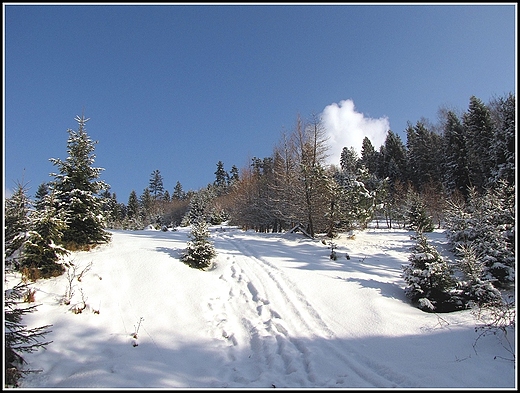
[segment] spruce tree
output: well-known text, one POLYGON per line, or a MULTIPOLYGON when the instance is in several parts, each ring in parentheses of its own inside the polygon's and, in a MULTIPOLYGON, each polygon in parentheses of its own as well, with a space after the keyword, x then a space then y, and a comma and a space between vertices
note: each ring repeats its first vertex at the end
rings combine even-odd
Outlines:
POLYGON ((492 306, 500 306, 503 302, 502 295, 498 289, 493 286, 492 282, 485 278, 485 274, 486 268, 483 256, 479 254, 477 245, 473 242, 464 244, 458 246, 457 252, 461 257, 457 264, 459 270, 463 273, 463 277, 458 284, 461 299, 467 307, 471 307, 475 305, 479 307, 492 306))
POLYGON ((210 203, 213 198, 213 195, 210 189, 201 189, 192 196, 189 203, 188 210, 185 215, 183 219, 183 225, 189 225, 199 221, 203 221, 207 222, 210 218, 210 203))
POLYGON ((38 188, 35 194, 35 198, 34 205, 37 210, 44 207, 45 205, 45 198, 49 193, 49 185, 46 183, 41 183, 38 188))
POLYGON ((374 175, 377 174, 378 160, 378 154, 369 138, 365 136, 362 142, 362 146, 361 153, 360 163, 366 167, 370 174, 374 175))
POLYGON ((443 171, 444 169, 443 184, 450 193, 457 192, 466 197, 468 196, 468 188, 470 185, 470 177, 468 163, 467 145, 464 127, 455 113, 448 110, 444 124, 443 147, 444 152, 443 157, 443 171))
POLYGON ((514 94, 510 93, 507 96, 498 98, 491 103, 491 113, 495 125, 494 130, 493 143, 491 146, 491 152, 493 163, 492 178, 492 182, 496 182, 502 179, 506 181, 512 186, 515 182, 515 167, 516 137, 516 100, 514 94))
POLYGON ((199 219, 192 223, 191 231, 189 236, 190 240, 188 242, 186 251, 181 260, 190 267, 202 270, 206 269, 211 266, 211 261, 216 255, 216 251, 213 244, 209 239, 210 235, 208 225, 205 220, 199 219))
POLYGON ((165 190, 163 194, 162 200, 165 202, 170 202, 171 200, 170 194, 169 194, 168 190, 165 190))
POLYGON ((68 251, 60 245, 62 236, 67 227, 65 219, 65 210, 58 211, 54 202, 54 194, 52 193, 45 197, 39 210, 33 210, 30 214, 31 225, 22 248, 21 267, 22 273, 29 279, 34 281, 39 278, 47 278, 61 275, 65 270, 63 264, 59 263, 61 257, 68 254, 68 251))
POLYGON ((354 177, 357 171, 359 159, 358 155, 354 147, 349 147, 351 148, 343 147, 340 157, 340 166, 343 172, 348 174, 353 177, 354 177))
POLYGON ((463 123, 467 137, 468 167, 470 171, 470 175, 471 185, 477 188, 477 191, 482 192, 489 182, 493 168, 493 160, 490 146, 492 146, 494 130, 489 109, 482 101, 473 95, 470 99, 469 111, 464 115, 463 123))
POLYGON ((445 213, 445 221, 446 235, 448 242, 452 245, 452 249, 456 250, 459 245, 471 242, 477 238, 477 233, 475 230, 475 222, 473 214, 475 211, 473 204, 476 194, 475 188, 468 188, 468 199, 467 201, 462 198, 456 198, 457 194, 453 195, 447 202, 445 213))
POLYGON ((21 323, 24 316, 25 315, 36 311, 37 305, 28 306, 22 299, 28 295, 30 290, 26 283, 19 283, 13 287, 4 289, 4 342, 5 346, 4 359, 4 366, 5 388, 19 387, 19 380, 26 374, 34 371, 25 368, 26 362, 22 353, 30 353, 45 347, 53 341, 44 341, 45 335, 51 332, 49 329, 52 325, 46 325, 34 328, 29 328, 21 323))
POLYGON ((109 189, 105 189, 100 193, 100 197, 102 201, 102 207, 103 215, 106 219, 106 226, 109 228, 114 228, 117 212, 117 200, 112 194, 109 189))
POLYGON ((408 219, 408 228, 420 233, 428 232, 432 232, 434 228, 432 217, 428 215, 426 211, 426 207, 421 197, 414 191, 410 190, 408 196, 408 209, 407 213, 408 219))
POLYGON ((485 271, 484 278, 492 282, 497 287, 510 285, 515 279, 515 268, 516 262, 514 242, 515 234, 515 208, 514 187, 508 185, 506 181, 501 181, 493 188, 488 190, 483 194, 477 192, 475 187, 470 188, 467 203, 449 203, 446 213, 446 234, 449 241, 455 251, 463 245, 474 243, 478 255, 482 258, 485 265, 485 271))
POLYGON ((239 172, 238 168, 234 165, 233 165, 230 171, 230 173, 228 181, 228 186, 230 187, 235 184, 239 181, 239 172))
POLYGON ((155 201, 162 199, 164 191, 163 180, 163 178, 159 170, 154 170, 151 175, 148 188, 153 199, 155 201))
POLYGON ((131 229, 136 229, 141 227, 139 200, 135 191, 136 190, 132 190, 129 196, 127 207, 127 217, 129 221, 129 225, 131 229))
POLYGON ((214 173, 216 177, 214 183, 215 186, 220 187, 225 187, 227 184, 228 176, 229 178, 228 174, 224 169, 224 165, 222 161, 218 161, 217 165, 217 169, 215 173, 214 173))
POLYGON ((392 194, 395 183, 398 181, 405 182, 407 175, 407 171, 406 148, 399 135, 390 130, 387 135, 384 145, 381 146, 379 155, 378 156, 380 160, 378 167, 378 174, 380 178, 389 178, 389 185, 392 194))
POLYGON ((415 126, 408 125, 407 131, 407 174, 408 178, 418 191, 422 191, 424 185, 430 182, 440 182, 441 178, 440 166, 442 154, 441 145, 442 139, 440 136, 429 129, 426 120, 422 120, 417 122, 415 126))
POLYGON ((478 235, 477 249, 483 258, 488 274, 487 278, 493 281, 497 287, 507 286, 515 282, 515 268, 516 264, 515 249, 515 188, 507 183, 505 180, 500 180, 494 187, 487 190, 483 196, 478 200, 479 217, 476 228, 478 235))
POLYGON ((7 198, 5 202, 4 229, 4 245, 5 247, 4 256, 8 265, 12 265, 15 269, 19 269, 19 263, 21 248, 27 235, 30 225, 29 216, 30 202, 27 193, 27 189, 25 185, 21 183, 17 183, 16 189, 11 197, 7 198))
POLYGON ((409 264, 403 266, 403 277, 407 285, 405 292, 406 296, 423 311, 432 312, 447 312, 454 311, 462 307, 452 297, 452 293, 455 283, 453 276, 452 269, 434 246, 430 245, 426 237, 420 232, 416 238, 416 242, 409 257, 409 264))
POLYGON ((67 150, 68 156, 66 160, 51 158, 50 161, 59 168, 59 173, 50 174, 55 178, 52 184, 52 188, 55 193, 56 208, 58 212, 65 211, 68 227, 64 230, 62 241, 67 247, 83 249, 110 241, 110 234, 104 230, 105 225, 102 208, 102 199, 98 196, 101 191, 110 188, 107 184, 99 179, 102 168, 92 167, 95 159, 94 151, 96 142, 92 141, 85 130, 85 124, 89 120, 78 116, 74 119, 79 123, 78 131, 68 130, 69 137, 67 143, 67 150))
POLYGON ((149 188, 145 188, 141 196, 139 201, 141 217, 143 224, 147 225, 154 221, 154 214, 153 212, 154 208, 153 203, 154 201, 149 188))
POLYGON ((181 183, 178 180, 174 188, 171 199, 174 200, 184 200, 186 196, 186 194, 183 190, 181 183))
POLYGON ((129 196, 127 208, 128 212, 128 217, 131 218, 136 218, 139 212, 139 201, 136 193, 135 190, 132 190, 129 196))
POLYGON ((217 196, 219 196, 225 194, 227 190, 227 188, 229 181, 229 175, 224 169, 224 165, 222 161, 218 161, 217 166, 217 170, 214 172, 215 176, 215 180, 213 183, 217 196))
MULTIPOLYGON (((346 231, 356 228, 364 229, 373 216, 375 207, 375 193, 368 191, 364 183, 369 175, 364 167, 357 170, 351 166, 344 166, 345 169, 337 171, 332 174, 333 184, 330 184, 330 192, 333 197, 331 207, 329 214, 331 221, 327 232, 329 236, 333 235, 333 229, 346 231)), ((343 153, 347 150, 343 148, 343 153)))

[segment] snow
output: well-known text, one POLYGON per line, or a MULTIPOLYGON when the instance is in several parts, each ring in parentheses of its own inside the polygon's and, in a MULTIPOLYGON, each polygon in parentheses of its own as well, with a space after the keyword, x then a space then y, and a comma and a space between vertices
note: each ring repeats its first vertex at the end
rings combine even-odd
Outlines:
MULTIPOLYGON (((370 388, 516 388, 514 335, 479 335, 475 328, 479 323, 470 311, 441 314, 423 312, 409 303, 404 294, 405 283, 401 276, 403 264, 407 264, 413 242, 408 230, 371 228, 335 239, 338 260, 329 259, 330 249, 318 239, 310 239, 299 233, 263 234, 225 226, 211 226, 211 239, 218 254, 211 269, 207 271, 193 269, 179 261, 188 241, 189 227, 165 232, 149 229, 138 231, 112 231, 112 242, 87 252, 75 252, 66 257, 76 265, 77 276, 85 269, 80 281, 73 280, 74 295, 69 306, 62 303, 68 284, 66 275, 33 283, 38 310, 25 317, 23 322, 31 327, 53 324, 45 339, 53 341, 46 348, 24 355, 30 369, 42 371, 29 374, 21 380, 21 388, 370 388), (87 306, 79 315, 71 311, 77 306, 87 306)), ((440 230, 426 235, 442 255, 447 255, 446 238, 440 230)), ((15 284, 15 277, 10 276, 9 284, 15 284)))

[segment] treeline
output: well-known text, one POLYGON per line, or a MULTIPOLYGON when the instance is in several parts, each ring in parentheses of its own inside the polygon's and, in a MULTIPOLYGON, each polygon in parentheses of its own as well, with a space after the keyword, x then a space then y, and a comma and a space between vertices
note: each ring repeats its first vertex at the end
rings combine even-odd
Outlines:
POLYGON ((383 145, 377 151, 368 138, 364 138, 360 158, 353 148, 343 147, 339 166, 325 166, 326 140, 320 124, 314 120, 304 125, 298 118, 294 132, 284 136, 270 157, 254 159, 249 169, 244 171, 238 184, 231 192, 230 215, 236 224, 259 230, 272 230, 287 229, 296 223, 302 224, 312 236, 316 232, 332 234, 337 231, 363 227, 374 218, 382 218, 389 227, 409 225, 408 213, 413 206, 422 203, 437 225, 442 225, 446 198, 468 199, 472 187, 480 194, 494 187, 500 179, 513 186, 515 177, 515 97, 510 95, 486 105, 475 97, 471 97, 468 111, 461 116, 446 110, 443 123, 438 126, 431 126, 423 121, 408 125, 406 145, 395 132, 389 131, 383 145))
POLYGON ((481 195, 502 180, 513 186, 515 181, 515 95, 509 94, 485 104, 477 97, 471 97, 467 111, 461 114, 445 109, 439 124, 433 125, 424 119, 409 125, 406 130, 407 139, 404 143, 398 134, 390 130, 383 145, 376 149, 368 137, 364 138, 360 155, 351 147, 343 147, 339 164, 327 166, 328 140, 321 121, 315 116, 306 122, 299 116, 292 131, 283 134, 275 146, 271 155, 263 158, 254 157, 249 166, 240 170, 233 166, 230 173, 226 172, 222 161, 218 162, 214 182, 201 190, 184 192, 178 181, 171 195, 164 188, 159 170, 151 174, 150 184, 139 197, 133 190, 126 204, 117 202, 114 194, 108 191, 104 194, 110 227, 118 228, 141 228, 147 225, 168 226, 182 225, 189 210, 200 209, 210 223, 217 223, 226 220, 235 225, 264 232, 288 230, 298 225, 313 237, 317 233, 326 233, 331 236, 340 231, 366 227, 367 223, 375 219, 389 227, 403 227, 414 225, 413 216, 424 210, 438 228, 443 224, 447 200, 468 200, 471 190, 481 195))
POLYGON ((319 118, 314 115, 308 122, 297 116, 293 130, 281 135, 270 156, 262 158, 253 157, 249 166, 240 170, 233 166, 229 174, 220 160, 217 164, 214 182, 199 190, 184 193, 178 181, 171 196, 164 190, 162 178, 158 169, 152 173, 149 185, 138 198, 133 190, 127 205, 116 203, 114 197, 112 207, 106 206, 112 227, 141 229, 148 224, 164 228, 188 225, 202 218, 206 223, 217 224, 226 221, 233 225, 262 232, 279 232, 297 228, 312 237, 319 233, 333 237, 339 232, 365 228, 372 221, 387 227, 409 228, 419 233, 431 231, 435 228, 445 228, 454 251, 464 258, 461 248, 472 244, 472 250, 484 263, 482 275, 499 287, 514 282, 515 174, 515 96, 509 93, 486 104, 474 96, 470 98, 468 110, 460 114, 447 110, 442 111, 439 124, 432 124, 425 120, 407 124, 405 144, 396 132, 388 131, 385 142, 376 150, 368 136, 364 138, 360 155, 351 147, 343 147, 338 165, 328 165, 327 157, 330 147, 325 130, 319 118))

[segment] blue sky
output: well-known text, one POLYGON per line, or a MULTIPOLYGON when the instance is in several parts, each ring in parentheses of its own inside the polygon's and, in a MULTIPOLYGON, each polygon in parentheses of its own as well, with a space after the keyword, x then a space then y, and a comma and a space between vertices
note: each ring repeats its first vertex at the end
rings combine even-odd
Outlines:
POLYGON ((56 169, 48 158, 66 159, 67 129, 77 130, 76 115, 88 116, 87 133, 96 142, 94 166, 105 168, 100 177, 110 185, 119 202, 127 203, 132 189, 140 196, 157 168, 170 194, 178 180, 186 191, 199 189, 214 181, 217 162, 222 161, 227 172, 235 164, 239 169, 249 164, 252 157, 270 157, 283 131, 292 131, 299 113, 306 120, 313 114, 323 115, 333 142, 331 157, 337 157, 343 147, 355 146, 368 134, 377 150, 389 128, 406 140, 405 127, 425 117, 435 124, 440 106, 465 112, 472 94, 485 101, 516 91, 516 3, 457 5, 351 5, 346 3, 285 5, 184 5, 159 3, 155 5, 28 5, 4 2, 4 188, 8 193, 19 182, 27 183, 31 197, 40 183, 50 181, 56 169))

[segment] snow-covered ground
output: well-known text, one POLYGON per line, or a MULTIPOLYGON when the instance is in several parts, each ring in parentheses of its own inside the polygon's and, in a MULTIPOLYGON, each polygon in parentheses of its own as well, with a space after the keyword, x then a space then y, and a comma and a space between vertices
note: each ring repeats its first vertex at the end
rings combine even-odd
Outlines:
MULTIPOLYGON (((42 371, 25 376, 20 385, 24 388, 402 388, 516 388, 514 335, 486 335, 478 339, 477 322, 470 311, 445 314, 426 313, 410 305, 405 296, 401 265, 407 262, 412 242, 409 231, 370 228, 349 239, 345 234, 336 240, 338 260, 329 259, 330 249, 318 239, 312 240, 298 234, 262 234, 224 226, 212 226, 210 236, 218 253, 212 270, 202 271, 190 268, 178 260, 188 240, 189 228, 180 228, 176 231, 112 231, 112 242, 89 252, 76 252, 67 257, 77 266, 76 275, 85 270, 81 280, 73 280, 75 294, 70 305, 61 304, 68 285, 66 275, 33 283, 38 311, 26 316, 23 322, 30 327, 52 324, 51 331, 45 338, 53 341, 46 348, 24 356, 30 368, 42 371), (87 307, 79 315, 72 312, 73 307, 83 305, 82 296, 87 307)), ((440 230, 426 235, 436 247, 446 249, 446 239, 440 230)), ((16 284, 12 276, 8 284, 16 284)))

